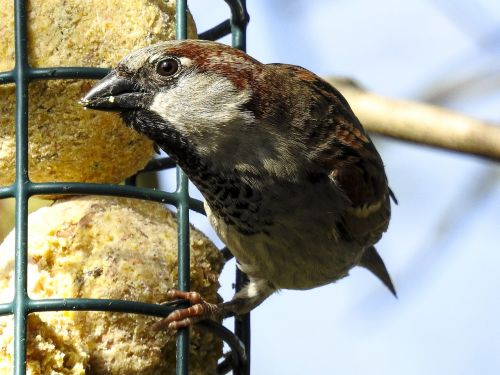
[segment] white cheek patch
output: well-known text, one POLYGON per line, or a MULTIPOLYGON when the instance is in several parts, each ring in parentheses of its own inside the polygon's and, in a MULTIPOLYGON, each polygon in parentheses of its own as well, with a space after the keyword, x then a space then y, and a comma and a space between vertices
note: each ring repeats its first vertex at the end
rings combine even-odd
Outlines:
POLYGON ((162 117, 178 129, 195 128, 197 133, 205 130, 216 131, 225 124, 242 121, 252 122, 253 116, 250 112, 240 109, 249 100, 250 94, 249 90, 238 91, 229 80, 217 74, 200 73, 194 72, 180 78, 176 87, 171 88, 164 92, 159 92, 153 99, 150 109, 162 117))
POLYGON ((243 109, 245 104, 250 100, 251 91, 237 89, 230 80, 216 73, 201 73, 194 72, 180 77, 176 86, 156 94, 149 109, 159 115, 171 126, 190 138, 197 146, 197 150, 200 154, 225 168, 235 168, 242 171, 256 171, 256 166, 261 166, 271 175, 294 175, 298 164, 295 160, 300 157, 301 153, 292 152, 303 147, 292 142, 271 124, 260 123, 256 125, 253 113, 243 109), (278 163, 279 159, 287 162, 278 163))

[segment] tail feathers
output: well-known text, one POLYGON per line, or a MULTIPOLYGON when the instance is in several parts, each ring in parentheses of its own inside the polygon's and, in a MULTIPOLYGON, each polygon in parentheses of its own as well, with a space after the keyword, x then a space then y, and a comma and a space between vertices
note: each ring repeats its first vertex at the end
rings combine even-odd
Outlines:
POLYGON ((397 294, 389 274, 382 259, 376 250, 372 245, 371 247, 367 248, 361 258, 359 265, 360 266, 367 269, 371 272, 390 290, 393 295, 397 298, 397 294))

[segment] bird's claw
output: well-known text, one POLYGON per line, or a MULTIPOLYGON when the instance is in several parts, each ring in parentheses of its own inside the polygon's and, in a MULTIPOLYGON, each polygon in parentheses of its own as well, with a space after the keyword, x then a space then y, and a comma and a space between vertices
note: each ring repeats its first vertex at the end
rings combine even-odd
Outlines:
POLYGON ((191 302, 191 306, 186 308, 175 310, 166 317, 154 324, 153 328, 157 330, 165 330, 174 331, 191 326, 200 320, 204 320, 218 315, 220 309, 219 305, 206 302, 198 292, 187 292, 176 290, 169 290, 167 293, 167 298, 172 299, 179 299, 191 302))

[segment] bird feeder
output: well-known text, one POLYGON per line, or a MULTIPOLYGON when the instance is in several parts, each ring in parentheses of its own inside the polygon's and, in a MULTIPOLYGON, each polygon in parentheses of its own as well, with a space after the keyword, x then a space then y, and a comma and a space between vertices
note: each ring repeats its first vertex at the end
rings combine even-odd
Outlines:
MULTIPOLYGON (((203 212, 202 203, 189 197, 187 176, 177 167, 177 189, 171 192, 135 186, 135 177, 128 178, 125 185, 116 185, 127 176, 145 171, 157 171, 174 166, 168 157, 148 161, 152 155, 153 145, 147 140, 123 127, 116 118, 102 113, 94 125, 101 132, 86 132, 80 127, 82 117, 95 115, 81 115, 71 109, 77 98, 66 107, 58 107, 58 97, 83 94, 90 86, 87 80, 103 78, 107 73, 109 67, 128 51, 107 50, 99 44, 94 45, 87 56, 87 64, 80 64, 73 59, 83 47, 68 35, 58 38, 65 43, 50 44, 55 38, 47 34, 48 42, 42 47, 51 51, 45 56, 29 53, 42 37, 44 31, 33 32, 35 23, 40 31, 59 26, 54 19, 63 20, 68 23, 59 30, 89 40, 101 34, 103 41, 114 26, 110 19, 117 13, 124 17, 119 30, 125 40, 136 40, 150 44, 168 37, 161 24, 167 16, 174 17, 168 10, 171 1, 137 1, 123 3, 118 1, 102 2, 95 1, 96 7, 92 12, 85 11, 83 3, 54 6, 55 0, 46 2, 15 0, 11 17, 0 27, 12 26, 11 43, 2 43, 0 53, 13 54, 14 58, 12 65, 0 66, 0 100, 10 104, 2 106, 0 127, 4 127, 11 115, 16 128, 0 130, 2 138, 9 138, 0 151, 0 199, 15 198, 15 231, 11 238, 12 244, 13 294, 8 302, 0 303, 0 316, 12 316, 13 336, 13 366, 15 375, 26 375, 28 327, 37 326, 42 330, 47 328, 40 319, 27 319, 31 313, 66 311, 69 316, 76 311, 113 312, 161 317, 185 305, 114 299, 112 295, 101 298, 78 298, 62 296, 32 299, 28 295, 32 275, 28 270, 28 215, 27 208, 29 198, 40 195, 58 197, 72 195, 124 197, 114 202, 116 206, 135 207, 135 214, 141 215, 143 209, 127 200, 131 198, 173 205, 177 208, 178 278, 178 290, 190 290, 190 249, 189 210, 203 212), (138 23, 150 26, 150 32, 141 37, 129 29, 138 23), (81 29, 72 28, 71 15, 78 17, 82 25, 97 21, 94 26, 81 29), (40 12, 50 10, 50 16, 37 18, 33 8, 38 6, 40 12), (102 145, 102 153, 88 152, 91 143, 102 145), (139 13, 128 8, 143 3, 139 13), (54 116, 59 110, 67 114, 60 117, 54 116), (47 152, 46 144, 52 144, 52 152, 47 152), (74 127, 68 130, 65 122, 74 127)), ((200 322, 200 329, 207 330, 227 343, 230 350, 217 365, 217 373, 249 374, 249 315, 235 321, 234 333, 216 322, 200 322)), ((233 47, 245 49, 245 32, 248 16, 244 0, 225 0, 231 12, 230 19, 197 36, 202 39, 216 40, 231 33, 233 47)), ((189 331, 185 329, 177 333, 175 371, 177 375, 189 375, 189 331)), ((194 36, 186 0, 178 0, 175 5, 175 38, 182 39, 194 36)), ((58 206, 75 200, 91 210, 84 198, 71 198, 58 206)), ((237 289, 241 286, 245 276, 237 272, 236 281, 237 289)), ((117 198, 95 198, 94 206, 117 198)), ((88 270, 82 273, 91 279, 103 270, 93 274, 88 270)), ((114 43, 113 48, 124 48, 128 43, 114 43)), ((93 225, 88 223, 83 215, 77 221, 93 225)), ((64 230, 56 236, 64 238, 64 230)), ((7 12, 8 5, 0 13, 7 12)))

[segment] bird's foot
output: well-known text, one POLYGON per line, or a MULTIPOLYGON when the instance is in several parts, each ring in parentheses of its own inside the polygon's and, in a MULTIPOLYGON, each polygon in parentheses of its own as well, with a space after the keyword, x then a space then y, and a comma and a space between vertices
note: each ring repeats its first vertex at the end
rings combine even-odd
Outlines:
POLYGON ((153 328, 159 330, 170 330, 174 331, 183 328, 188 327, 199 321, 211 318, 216 318, 222 315, 222 310, 220 305, 206 302, 198 292, 187 292, 176 290, 169 290, 166 296, 170 299, 179 299, 189 301, 192 305, 189 307, 174 311, 160 321, 154 324, 153 328))

